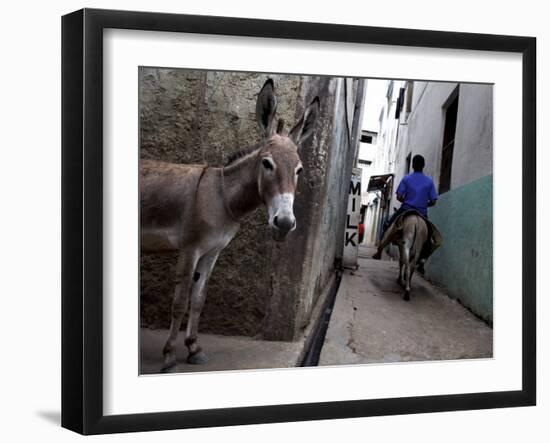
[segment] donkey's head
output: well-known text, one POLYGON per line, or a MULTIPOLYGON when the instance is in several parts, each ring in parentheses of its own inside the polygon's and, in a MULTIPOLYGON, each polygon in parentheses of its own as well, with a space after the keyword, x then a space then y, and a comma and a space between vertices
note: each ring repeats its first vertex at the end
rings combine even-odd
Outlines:
POLYGON ((269 223, 272 229, 273 238, 278 241, 282 241, 288 233, 296 228, 296 221, 293 210, 293 206, 298 177, 302 173, 303 169, 299 154, 299 146, 312 135, 315 123, 319 113, 319 97, 315 98, 305 110, 298 122, 288 134, 284 132, 282 119, 275 128, 274 124, 277 102, 274 92, 273 80, 267 79, 259 94, 256 107, 256 117, 262 133, 263 141, 258 157, 258 187, 259 193, 268 211, 269 223))

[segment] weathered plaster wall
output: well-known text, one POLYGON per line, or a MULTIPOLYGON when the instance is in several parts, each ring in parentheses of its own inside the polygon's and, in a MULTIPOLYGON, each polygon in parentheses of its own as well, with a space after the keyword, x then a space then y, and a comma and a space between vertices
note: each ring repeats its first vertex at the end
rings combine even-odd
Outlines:
MULTIPOLYGON (((443 106, 456 87, 457 83, 438 83, 414 82, 413 102, 412 111, 406 126, 400 125, 399 138, 400 142, 397 149, 395 173, 395 189, 406 171, 406 158, 409 153, 423 155, 426 160, 424 172, 433 178, 436 188, 438 189, 441 158, 441 153, 444 125, 444 115, 443 106)), ((393 196, 392 207, 398 207, 399 203, 393 196)))
POLYGON ((493 85, 461 84, 459 94, 459 105, 456 136, 453 157, 453 163, 451 181, 451 189, 464 185, 493 172, 493 85))
MULTIPOLYGON (((334 257, 337 253, 339 217, 333 209, 341 199, 343 177, 353 160, 340 145, 342 116, 335 117, 336 105, 345 95, 336 85, 343 80, 321 77, 215 72, 200 72, 175 69, 140 68, 140 157, 185 163, 207 163, 213 166, 222 166, 228 154, 259 140, 255 115, 255 106, 257 94, 268 77, 273 77, 279 104, 277 114, 285 120, 287 130, 295 123, 307 104, 318 94, 321 99, 321 112, 315 135, 301 147, 300 153, 304 166, 304 173, 300 179, 295 200, 295 212, 298 226, 281 245, 272 241, 263 207, 250 215, 233 241, 221 254, 211 278, 200 327, 201 332, 256 336, 277 340, 293 340, 309 321, 318 293, 333 272, 334 257)), ((175 254, 141 256, 141 321, 144 326, 167 327, 169 323, 175 261, 175 254)))
POLYGON ((319 153, 318 161, 320 170, 324 171, 318 199, 315 203, 315 209, 312 215, 316 221, 309 226, 310 232, 307 247, 308 252, 302 279, 303 288, 297 326, 298 330, 306 327, 312 310, 319 296, 331 282, 336 258, 342 259, 347 202, 351 173, 358 144, 365 90, 363 80, 356 81, 351 79, 338 78, 309 77, 304 80, 308 88, 318 89, 313 84, 323 82, 323 86, 319 90, 324 91, 326 111, 320 134, 324 148, 319 153))
POLYGON ((296 115, 301 116, 305 107, 318 94, 321 98, 321 111, 314 136, 301 146, 299 153, 304 167, 304 173, 298 184, 294 206, 294 210, 297 221, 297 227, 290 238, 283 243, 270 243, 273 253, 270 261, 272 269, 270 286, 272 291, 267 299, 267 312, 261 331, 265 339, 294 340, 309 322, 312 310, 324 284, 333 272, 333 268, 319 266, 325 253, 330 254, 334 251, 323 251, 319 255, 319 248, 328 245, 333 236, 321 237, 320 232, 326 207, 325 196, 329 182, 326 175, 330 165, 331 144, 334 136, 335 127, 334 110, 336 80, 325 77, 304 77, 299 94, 297 98, 298 104, 296 115))
POLYGON ((444 243, 432 256, 426 266, 426 274, 428 278, 445 287, 449 295, 457 299, 480 317, 491 323, 493 319, 493 198, 492 174, 452 190, 442 195, 437 205, 430 209, 430 218, 444 234, 444 243))

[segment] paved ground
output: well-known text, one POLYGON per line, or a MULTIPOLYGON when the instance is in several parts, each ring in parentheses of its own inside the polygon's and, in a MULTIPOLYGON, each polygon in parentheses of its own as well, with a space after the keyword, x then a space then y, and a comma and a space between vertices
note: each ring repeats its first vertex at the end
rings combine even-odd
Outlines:
POLYGON ((387 259, 380 261, 370 259, 375 250, 371 248, 360 247, 359 270, 353 272, 347 271, 343 276, 321 354, 319 365, 328 365, 409 361, 442 360, 492 357, 492 329, 462 306, 448 297, 440 290, 416 274, 413 278, 410 303, 402 300, 403 291, 397 284, 398 263, 387 259))
MULTIPOLYGON (((396 283, 398 263, 387 259, 380 261, 369 259, 375 249, 360 247, 359 270, 351 272, 347 270, 342 278, 318 365, 327 365, 478 358, 492 358, 492 329, 459 304, 418 275, 414 275, 410 303, 402 300, 403 291, 396 283)), ((192 365, 185 363, 187 353, 182 332, 178 342, 178 365, 170 372, 193 372, 294 367, 298 364, 303 351, 304 339, 294 342, 261 341, 246 337, 233 337, 204 334, 199 335, 200 344, 211 360, 204 365, 192 365)), ((160 373, 162 358, 161 352, 167 335, 166 330, 141 329, 142 374, 160 373)))
MULTIPOLYGON (((297 365, 304 345, 303 340, 292 342, 280 342, 256 340, 246 337, 225 336, 205 334, 199 334, 200 345, 209 357, 209 362, 203 365, 192 365, 185 363, 187 352, 184 343, 184 335, 182 332, 178 338, 177 349, 178 365, 169 372, 200 372, 213 371, 293 367, 297 365)), ((159 330, 141 329, 141 343, 142 361, 141 374, 152 374, 159 373, 162 363, 162 351, 168 332, 167 330, 159 330)))

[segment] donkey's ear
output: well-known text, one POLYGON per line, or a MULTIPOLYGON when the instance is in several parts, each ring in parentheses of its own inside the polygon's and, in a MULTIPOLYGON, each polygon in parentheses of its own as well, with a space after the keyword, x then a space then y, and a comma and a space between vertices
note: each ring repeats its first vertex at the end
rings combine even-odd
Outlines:
POLYGON ((319 97, 315 97, 311 104, 306 108, 302 117, 292 130, 290 131, 289 136, 294 142, 298 146, 311 136, 313 132, 315 124, 319 114, 320 104, 319 97))
POLYGON ((277 106, 277 101, 274 92, 274 83, 272 79, 268 79, 263 86, 258 96, 256 107, 256 118, 263 138, 269 137, 272 131, 274 118, 277 106))

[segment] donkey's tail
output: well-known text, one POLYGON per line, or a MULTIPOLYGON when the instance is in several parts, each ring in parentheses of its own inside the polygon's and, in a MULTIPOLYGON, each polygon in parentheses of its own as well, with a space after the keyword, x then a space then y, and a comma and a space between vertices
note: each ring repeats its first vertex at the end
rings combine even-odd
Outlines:
POLYGON ((414 216, 416 217, 414 228, 413 238, 409 251, 409 262, 413 261, 416 255, 416 239, 419 228, 418 224, 419 220, 418 216, 414 216))

